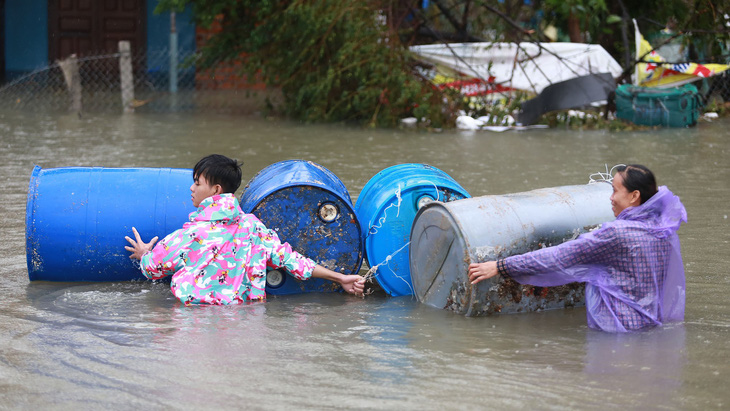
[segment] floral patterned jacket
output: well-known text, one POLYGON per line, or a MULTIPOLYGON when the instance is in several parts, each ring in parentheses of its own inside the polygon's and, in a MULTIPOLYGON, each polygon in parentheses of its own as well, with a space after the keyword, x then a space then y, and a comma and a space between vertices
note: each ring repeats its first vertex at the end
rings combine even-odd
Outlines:
POLYGON ((189 217, 190 222, 184 224, 182 228, 170 234, 143 256, 140 262, 142 273, 152 280, 172 275, 171 288, 175 296, 186 304, 213 304, 217 305, 238 304, 248 300, 265 300, 266 267, 284 268, 296 278, 302 280, 310 278, 316 262, 294 251, 288 243, 282 243, 275 231, 269 229, 253 215, 243 213, 237 200, 232 193, 207 197, 189 217))

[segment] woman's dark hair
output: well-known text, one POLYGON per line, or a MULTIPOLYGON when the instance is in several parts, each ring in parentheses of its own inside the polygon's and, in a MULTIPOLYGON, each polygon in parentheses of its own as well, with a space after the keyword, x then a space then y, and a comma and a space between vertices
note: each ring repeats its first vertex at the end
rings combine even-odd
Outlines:
POLYGON ((623 165, 615 167, 616 172, 622 174, 624 187, 630 192, 637 190, 640 192, 641 205, 642 204, 651 198, 658 191, 654 174, 646 167, 642 165, 632 164, 634 165, 623 165))
POLYGON ((241 183, 242 176, 242 172, 241 168, 242 164, 235 160, 219 154, 212 154, 201 159, 195 166, 193 170, 193 177, 196 181, 201 174, 210 185, 220 184, 224 193, 233 193, 237 190, 241 183))

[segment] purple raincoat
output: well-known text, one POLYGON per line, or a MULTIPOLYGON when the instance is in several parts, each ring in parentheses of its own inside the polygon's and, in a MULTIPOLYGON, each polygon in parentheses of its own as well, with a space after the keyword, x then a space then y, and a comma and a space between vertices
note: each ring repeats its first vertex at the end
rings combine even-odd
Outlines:
POLYGON ((642 205, 624 209, 614 221, 603 224, 601 228, 559 245, 505 258, 498 263, 500 273, 508 275, 520 283, 542 286, 553 286, 576 282, 586 282, 586 297, 587 321, 590 327, 611 332, 626 332, 673 321, 682 321, 684 317, 685 297, 685 276, 677 231, 682 222, 687 222, 686 210, 677 196, 662 185, 657 193, 642 205))

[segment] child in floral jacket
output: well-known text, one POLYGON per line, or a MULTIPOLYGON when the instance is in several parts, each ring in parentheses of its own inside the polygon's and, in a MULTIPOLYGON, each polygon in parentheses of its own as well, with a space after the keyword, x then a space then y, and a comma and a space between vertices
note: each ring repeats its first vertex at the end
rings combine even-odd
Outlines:
POLYGON ((313 277, 336 281, 349 293, 362 295, 364 287, 364 278, 358 275, 347 275, 335 272, 319 265, 310 259, 294 251, 288 243, 282 243, 275 231, 269 229, 253 215, 243 213, 234 194, 241 182, 241 168, 237 161, 215 153, 202 159, 194 167, 191 199, 197 210, 190 214, 190 221, 166 237, 155 246, 157 236, 148 243, 142 241, 138 232, 133 228, 135 239, 125 238, 131 245, 124 248, 131 252, 130 258, 139 259, 142 272, 149 279, 160 279, 172 274, 171 288, 175 296, 186 304, 204 304, 225 305, 265 299, 266 265, 283 268, 301 281, 313 277))

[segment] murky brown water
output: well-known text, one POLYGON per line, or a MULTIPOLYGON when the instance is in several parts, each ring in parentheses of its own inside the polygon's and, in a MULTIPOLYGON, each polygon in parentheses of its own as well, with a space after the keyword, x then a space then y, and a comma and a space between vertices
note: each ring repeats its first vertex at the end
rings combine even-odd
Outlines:
POLYGON ((0 408, 121 409, 239 409, 248 405, 255 408, 462 409, 602 409, 606 408, 723 409, 730 407, 730 280, 728 265, 730 258, 730 120, 703 123, 692 129, 627 132, 545 130, 501 133, 451 131, 438 134, 385 130, 364 130, 333 126, 308 126, 256 118, 191 115, 100 116, 86 119, 0 112, 0 177, 4 188, 2 222, 0 341, 0 408), (659 179, 683 199, 690 221, 680 231, 687 276, 686 322, 632 335, 607 335, 586 328, 584 308, 525 314, 469 318, 419 304, 413 298, 376 296, 360 299, 344 295, 310 294, 275 298, 263 304, 231 307, 183 307, 173 298, 167 285, 148 282, 108 283, 29 283, 25 263, 24 221, 27 187, 34 163, 45 168, 67 166, 140 167, 191 167, 200 157, 215 151, 245 160, 244 182, 270 163, 293 158, 313 160, 339 175, 354 199, 371 176, 390 165, 409 162, 428 163, 446 171, 474 196, 588 182, 588 175, 617 163, 643 163, 654 170, 659 179))

